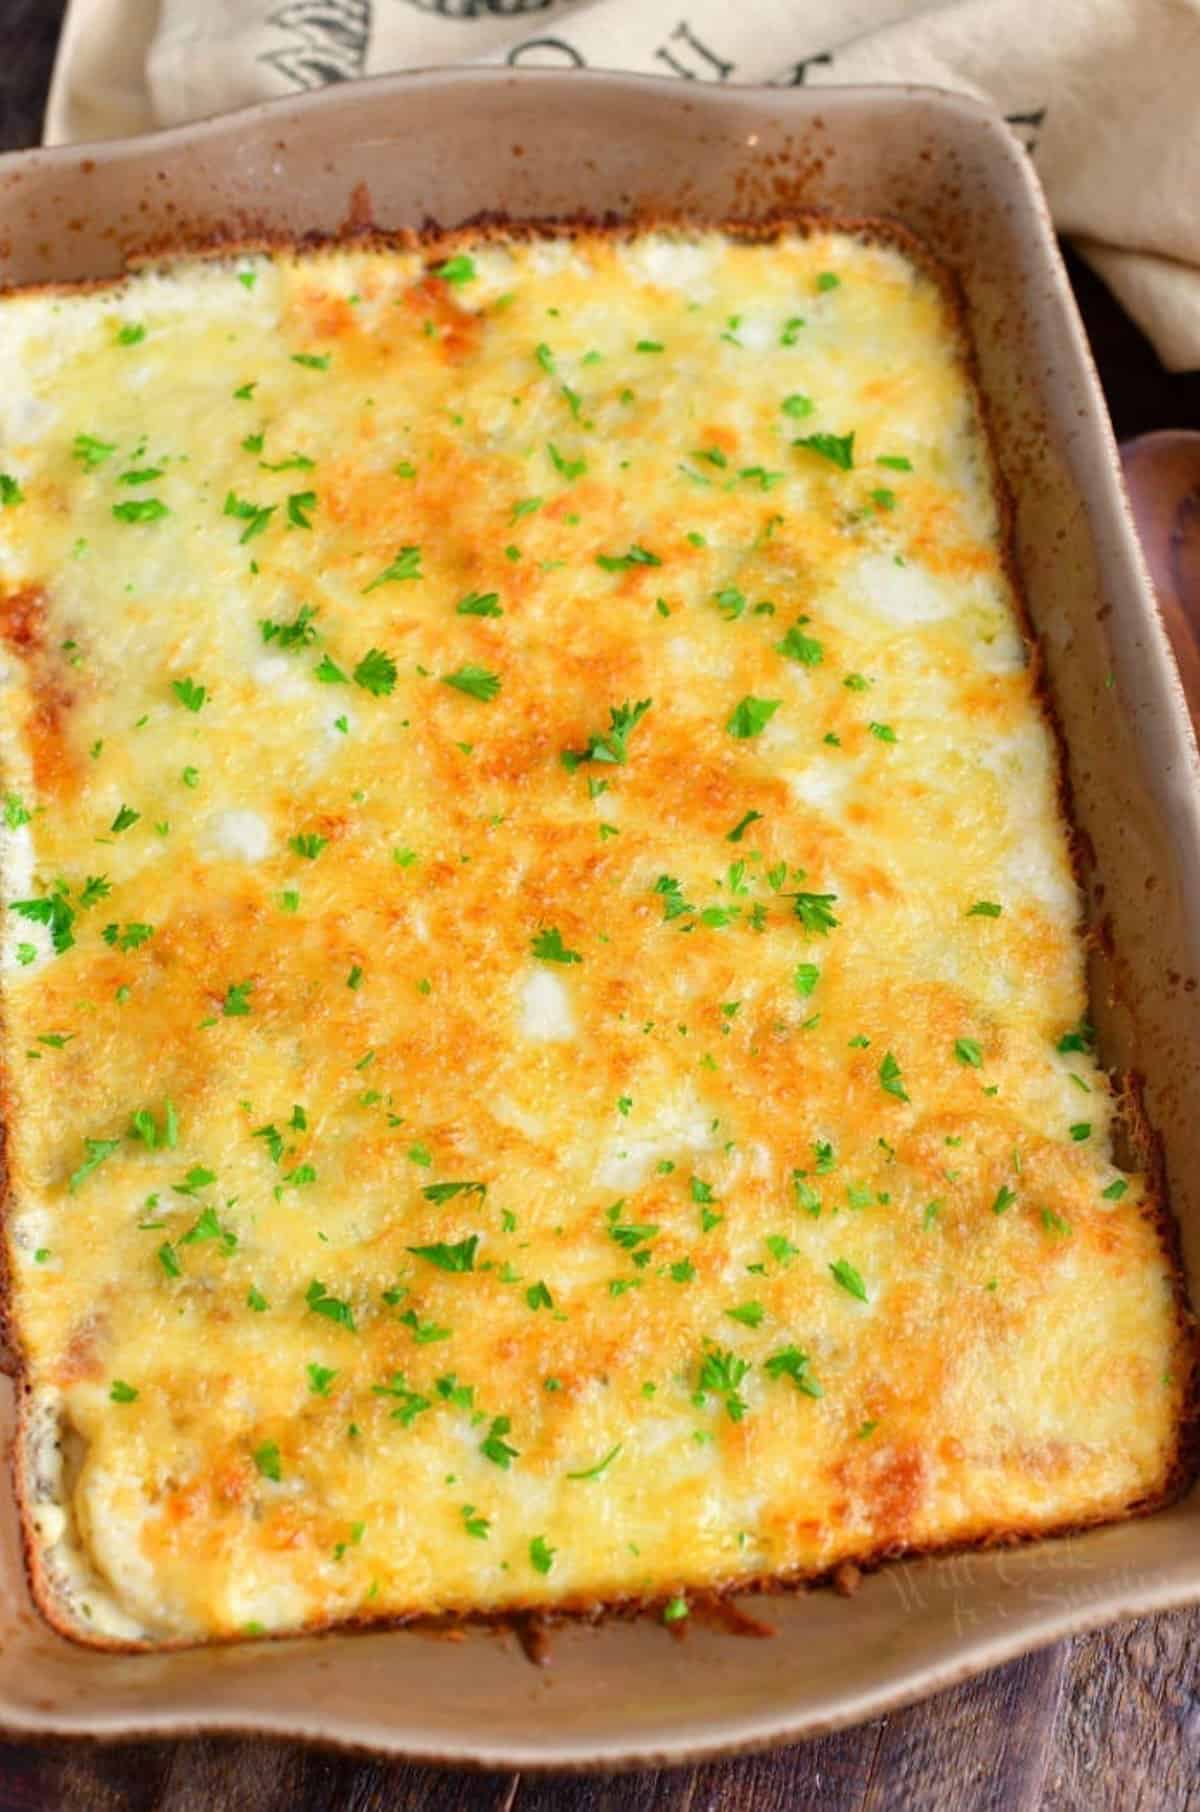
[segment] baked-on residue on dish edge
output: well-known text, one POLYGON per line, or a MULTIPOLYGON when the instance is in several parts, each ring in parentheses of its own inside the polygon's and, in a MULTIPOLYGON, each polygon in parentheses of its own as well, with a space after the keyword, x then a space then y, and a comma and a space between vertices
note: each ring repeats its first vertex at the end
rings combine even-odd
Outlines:
POLYGON ((687 1591, 825 1573, 842 1561, 1078 1525, 1150 1502, 1171 1484, 1188 1369, 1171 1266, 1147 1184, 1113 1165, 1113 1090, 1091 1054, 1076 892, 1056 764, 1007 571, 983 428, 952 309, 940 284, 897 245, 820 227, 755 243, 712 231, 589 232, 182 261, 97 292, 13 295, 0 309, 0 532, 9 1307, 27 1387, 18 1465, 39 1603, 83 1640, 165 1643, 366 1619, 654 1600, 681 1614, 687 1591))

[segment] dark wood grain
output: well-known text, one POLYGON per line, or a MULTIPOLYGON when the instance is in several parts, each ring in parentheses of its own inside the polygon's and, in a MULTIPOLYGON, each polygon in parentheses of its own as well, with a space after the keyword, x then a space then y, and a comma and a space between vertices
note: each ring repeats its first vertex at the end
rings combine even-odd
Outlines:
POLYGON ((1075 1640, 1067 1663, 1043 1801, 1046 1812, 1187 1812, 1200 1807, 1200 1613, 1167 1614, 1075 1640))
MULTIPOLYGON (((461 1774, 317 1752, 297 1745, 215 1739, 102 1748, 80 1743, 0 1744, 0 1812, 752 1812, 1109 1812, 1200 1812, 1200 1618, 1200 1612, 1159 1617, 1058 1645, 888 1718, 781 1752, 697 1768, 580 1778, 461 1774)), ((1166 426, 1200 428, 1200 374, 1167 375, 1147 343, 1080 259, 1067 257, 1119 438, 1166 426)), ((37 142, 64 0, 0 0, 0 150, 37 142)))
POLYGON ((971 1812, 1035 1812, 1041 1803, 1057 1706, 1068 1661, 1068 1644, 1059 1644, 989 1673, 885 1721, 861 1812, 946 1812, 969 1807, 971 1812))

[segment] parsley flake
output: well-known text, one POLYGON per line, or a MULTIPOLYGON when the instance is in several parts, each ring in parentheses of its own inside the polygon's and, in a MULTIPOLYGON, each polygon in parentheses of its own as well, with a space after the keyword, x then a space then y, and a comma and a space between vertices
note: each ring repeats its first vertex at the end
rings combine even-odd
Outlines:
POLYGON ((356 665, 353 674, 354 683, 375 696, 388 696, 394 690, 397 674, 395 662, 385 651, 373 648, 356 665))
POLYGON ((308 1308, 313 1312, 353 1332, 357 1331, 354 1316, 350 1304, 329 1294, 323 1282, 314 1279, 309 1284, 305 1297, 308 1308))
POLYGON ((725 726, 728 733, 738 739, 751 739, 761 734, 783 701, 757 698, 746 694, 736 705, 725 726))
POLYGON ((904 1087, 900 1065, 892 1052, 888 1050, 879 1067, 879 1078, 882 1088, 897 1099, 907 1103, 910 1099, 904 1087))
POLYGON ((171 681, 171 689, 178 701, 188 710, 193 713, 198 713, 206 701, 207 695, 206 688, 189 678, 171 681))
POLYGON ((492 702, 500 692, 502 683, 499 675, 492 673, 477 665, 465 664, 452 673, 440 675, 442 683, 482 702, 492 702))
POLYGON ((426 1245, 406 1247, 410 1253, 449 1273, 466 1273, 473 1272, 475 1255, 478 1245, 478 1235, 472 1235, 455 1244, 449 1244, 442 1242, 426 1245))
POLYGON ((829 433, 816 433, 796 439, 792 443, 794 447, 809 451, 829 461, 841 469, 850 470, 853 466, 853 448, 855 436, 853 431, 847 435, 841 436, 829 433))
POLYGON ((854 1266, 844 1259, 840 1259, 830 1264, 829 1269, 836 1282, 851 1295, 864 1303, 868 1301, 868 1293, 863 1279, 854 1266))
POLYGON ((573 964, 583 962, 579 953, 564 946, 561 934, 556 928, 551 927, 538 932, 534 938, 531 947, 533 956, 539 960, 564 964, 573 964))
POLYGON ((388 583, 418 580, 424 577, 421 568, 421 547, 414 545, 404 545, 399 551, 391 563, 363 588, 363 596, 388 583))

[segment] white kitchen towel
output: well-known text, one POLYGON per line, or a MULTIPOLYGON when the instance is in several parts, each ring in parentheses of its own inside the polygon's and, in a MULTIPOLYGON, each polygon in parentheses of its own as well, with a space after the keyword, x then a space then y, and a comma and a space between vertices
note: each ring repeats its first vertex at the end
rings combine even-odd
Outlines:
POLYGON ((917 82, 966 91, 995 104, 1033 155, 1059 229, 1071 237, 1152 339, 1169 369, 1200 368, 1200 0, 350 0, 71 0, 44 129, 47 143, 69 142, 144 132, 333 82, 408 68, 469 62, 647 72, 696 81, 778 83, 917 82))

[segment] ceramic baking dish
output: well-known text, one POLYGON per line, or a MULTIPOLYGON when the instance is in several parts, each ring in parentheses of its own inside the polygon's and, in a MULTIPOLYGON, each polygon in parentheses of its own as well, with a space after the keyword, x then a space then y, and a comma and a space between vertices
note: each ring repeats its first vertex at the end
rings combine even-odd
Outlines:
MULTIPOLYGON (((0 161, 0 281, 108 277, 137 249, 270 231, 294 234, 358 225, 454 224, 486 210, 520 216, 674 210, 708 221, 800 207, 899 218, 959 275, 1001 466, 1014 501, 1017 554, 1066 744, 1096 952, 1093 998, 1103 1061, 1144 1077, 1147 1114, 1158 1132, 1188 1270, 1200 1271, 1200 1123, 1193 1080, 1200 1071, 1200 773, 1182 693, 1137 554, 1104 405, 1027 154, 998 119, 964 99, 916 89, 725 89, 649 79, 490 70, 391 78, 270 105, 147 139, 16 155, 0 161)), ((866 1579, 853 1598, 824 1591, 759 1600, 774 1637, 746 1640, 693 1621, 683 1641, 647 1621, 555 1632, 548 1667, 529 1666, 514 1638, 481 1631, 452 1640, 402 1632, 328 1637, 157 1655, 107 1655, 63 1641, 34 1612, 25 1585, 15 1509, 7 1484, 0 1494, 0 1723, 13 1730, 117 1736, 219 1729, 275 1733, 482 1766, 583 1767, 680 1760, 796 1738, 874 1715, 1076 1629, 1200 1599, 1200 1497, 1195 1493, 1158 1515, 1039 1545, 895 1564, 866 1579)), ((2 1415, 11 1427, 11 1388, 3 1385, 2 1415)))

